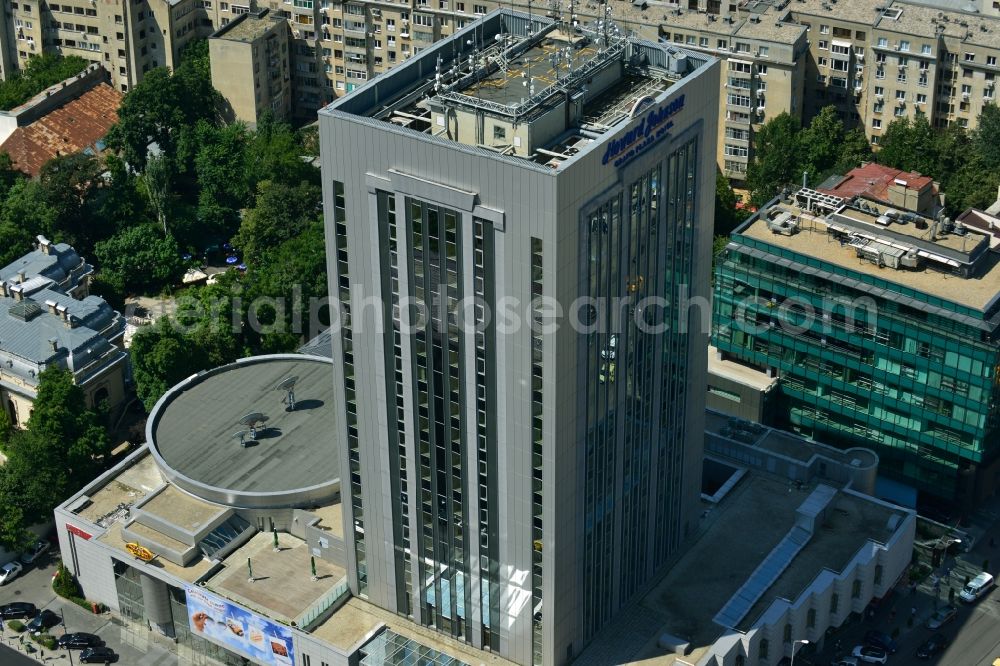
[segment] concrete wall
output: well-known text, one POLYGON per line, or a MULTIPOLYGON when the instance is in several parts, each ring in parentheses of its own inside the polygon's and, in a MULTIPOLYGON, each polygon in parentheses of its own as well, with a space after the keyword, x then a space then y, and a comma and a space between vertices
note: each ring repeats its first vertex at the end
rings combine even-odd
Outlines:
POLYGON ((715 374, 710 371, 707 382, 709 387, 706 396, 706 406, 711 409, 728 415, 758 423, 766 422, 766 417, 770 405, 771 391, 764 392, 753 387, 721 375, 715 374))

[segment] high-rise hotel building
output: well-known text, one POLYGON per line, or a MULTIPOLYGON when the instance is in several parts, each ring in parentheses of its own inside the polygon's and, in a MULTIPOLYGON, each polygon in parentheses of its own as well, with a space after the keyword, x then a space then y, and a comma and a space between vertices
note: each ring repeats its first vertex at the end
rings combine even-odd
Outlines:
POLYGON ((412 620, 521 664, 565 664, 661 570, 695 525, 700 486, 707 336, 700 320, 708 313, 687 303, 708 294, 719 90, 715 58, 624 36, 610 21, 591 30, 508 9, 493 12, 320 111, 331 298, 342 309, 333 351, 343 466, 349 578, 352 592, 412 620))

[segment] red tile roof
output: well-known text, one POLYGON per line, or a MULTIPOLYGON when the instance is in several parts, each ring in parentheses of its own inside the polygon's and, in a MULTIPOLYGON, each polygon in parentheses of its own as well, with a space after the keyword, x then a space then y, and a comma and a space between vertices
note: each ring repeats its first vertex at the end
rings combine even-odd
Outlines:
POLYGON ((874 163, 869 163, 851 170, 844 177, 842 181, 832 188, 817 188, 820 192, 846 198, 850 198, 861 195, 874 200, 888 202, 888 188, 897 179, 906 181, 909 189, 921 190, 928 185, 933 185, 933 178, 913 172, 903 171, 874 163))
POLYGON ((33 176, 37 176, 42 166, 49 160, 57 156, 77 153, 89 148, 99 153, 95 143, 104 137, 112 125, 118 120, 117 111, 123 95, 106 83, 100 83, 83 94, 26 126, 18 127, 0 147, 0 152, 8 152, 16 168, 33 176))

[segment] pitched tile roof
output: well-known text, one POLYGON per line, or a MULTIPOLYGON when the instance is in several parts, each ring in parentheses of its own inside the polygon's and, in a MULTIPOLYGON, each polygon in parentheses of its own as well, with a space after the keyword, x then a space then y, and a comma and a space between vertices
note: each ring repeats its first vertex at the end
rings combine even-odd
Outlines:
POLYGON ((829 180, 824 183, 817 188, 820 192, 850 199, 855 196, 860 195, 879 201, 888 201, 888 188, 897 179, 906 181, 908 189, 921 190, 928 185, 933 185, 933 178, 918 173, 904 171, 874 163, 869 163, 851 170, 834 184, 829 180))
POLYGON ((117 111, 123 95, 106 83, 101 83, 81 95, 30 124, 16 129, 0 147, 0 151, 9 152, 16 168, 36 177, 42 166, 49 160, 57 156, 77 153, 89 148, 95 152, 100 152, 101 146, 96 145, 107 133, 111 126, 118 120, 117 111))

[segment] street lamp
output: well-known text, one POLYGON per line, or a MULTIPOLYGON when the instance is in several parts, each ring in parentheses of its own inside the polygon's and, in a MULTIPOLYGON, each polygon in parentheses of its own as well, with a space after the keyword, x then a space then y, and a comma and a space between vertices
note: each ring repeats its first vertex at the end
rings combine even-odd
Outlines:
MULTIPOLYGON (((60 616, 62 627, 63 625, 64 635, 68 633, 66 627, 64 613, 60 607, 60 616)), ((69 656, 69 660, 70 666, 74 666, 73 665, 72 649, 67 648, 67 653, 69 656)), ((793 646, 793 660, 794 658, 794 644, 793 646)))
POLYGON ((794 666, 794 662, 796 650, 796 645, 805 645, 811 642, 807 639, 801 639, 792 642, 791 651, 791 658, 789 666, 794 666))

